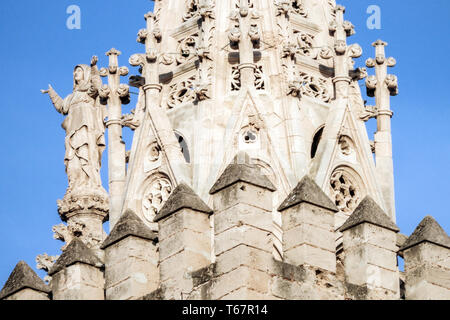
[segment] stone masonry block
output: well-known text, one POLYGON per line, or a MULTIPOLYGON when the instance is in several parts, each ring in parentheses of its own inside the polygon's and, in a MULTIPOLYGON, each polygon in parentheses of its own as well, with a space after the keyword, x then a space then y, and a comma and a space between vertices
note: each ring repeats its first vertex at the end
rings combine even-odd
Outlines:
POLYGON ((192 251, 205 256, 211 256, 211 235, 208 233, 199 233, 188 229, 184 229, 175 234, 168 238, 161 240, 159 244, 160 256, 160 262, 184 250, 192 251))
POLYGON ((161 281, 165 281, 168 279, 179 279, 185 277, 190 272, 192 272, 207 266, 211 263, 210 258, 198 253, 187 250, 183 250, 160 263, 160 277, 161 281))
POLYGON ((305 223, 326 229, 334 230, 334 212, 305 202, 303 202, 298 205, 291 207, 282 212, 282 226, 283 230, 287 231, 305 223))
POLYGON ((214 280, 211 289, 212 299, 219 299, 232 292, 240 288, 245 288, 253 290, 258 292, 262 294, 267 294, 269 289, 269 285, 271 277, 268 274, 255 269, 244 266, 242 266, 218 277, 214 280))
POLYGON ((238 182, 220 191, 213 196, 213 208, 216 213, 234 206, 238 204, 248 204, 267 211, 272 211, 272 191, 243 182, 238 182))
POLYGON ((262 250, 258 250, 252 247, 244 245, 239 245, 231 249, 223 252, 216 257, 216 265, 215 272, 217 275, 221 275, 230 271, 238 267, 243 266, 251 267, 263 272, 269 272, 272 262, 273 257, 271 253, 262 250))
POLYGON ((336 246, 335 241, 335 233, 328 228, 327 230, 317 226, 304 223, 284 232, 283 237, 283 248, 285 252, 296 246, 300 244, 307 244, 324 249, 330 251, 334 251, 336 246))
POLYGON ((404 251, 405 265, 406 270, 420 266, 427 265, 431 264, 437 266, 450 270, 450 250, 444 247, 436 245, 428 242, 424 242, 409 248, 404 251))
POLYGON ((219 234, 215 236, 215 252, 217 256, 224 252, 230 249, 239 245, 243 244, 268 252, 272 252, 272 248, 271 233, 245 225, 229 229, 226 231, 219 234))
POLYGON ((367 223, 362 223, 348 230, 344 231, 344 246, 348 248, 356 246, 356 247, 366 243, 386 249, 392 251, 397 251, 398 249, 396 245, 396 233, 390 230, 385 228, 379 227, 375 225, 367 223))
POLYGON ((183 208, 174 214, 165 219, 160 222, 159 233, 159 237, 160 241, 161 241, 177 233, 181 230, 186 229, 197 232, 209 232, 210 227, 209 216, 204 213, 195 211, 190 209, 183 208))
POLYGON ((28 288, 19 291, 11 295, 4 300, 50 300, 48 294, 28 288))
POLYGON ((51 282, 53 297, 54 300, 104 300, 104 280, 102 271, 95 267, 80 263, 75 264, 65 268, 54 275, 51 282))
POLYGON ((244 224, 268 231, 270 232, 273 228, 273 223, 272 212, 264 210, 248 204, 243 203, 239 203, 234 206, 216 213, 214 215, 214 231, 216 235, 230 228, 244 224))
POLYGON ((321 268, 332 272, 336 272, 336 256, 334 250, 333 252, 322 249, 305 244, 293 248, 289 250, 284 253, 284 257, 286 262, 297 266, 302 265, 307 265, 321 268))

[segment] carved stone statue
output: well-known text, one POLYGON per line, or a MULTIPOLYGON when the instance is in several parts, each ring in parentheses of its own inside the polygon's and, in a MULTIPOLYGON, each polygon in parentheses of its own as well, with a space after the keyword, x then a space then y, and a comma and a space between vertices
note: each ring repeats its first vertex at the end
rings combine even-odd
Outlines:
POLYGON ((102 186, 100 172, 102 154, 105 148, 105 140, 104 135, 105 129, 104 120, 106 116, 106 108, 99 103, 98 95, 102 84, 97 66, 98 59, 95 55, 91 61, 91 66, 81 64, 76 66, 74 70, 74 83, 73 92, 63 100, 49 84, 49 90, 41 90, 42 94, 48 93, 55 108, 60 113, 67 116, 61 126, 66 130, 65 146, 66 150, 64 161, 68 178, 68 188, 63 200, 58 202, 59 212, 63 220, 78 213, 87 213, 93 210, 106 217, 108 210, 108 195, 102 186))

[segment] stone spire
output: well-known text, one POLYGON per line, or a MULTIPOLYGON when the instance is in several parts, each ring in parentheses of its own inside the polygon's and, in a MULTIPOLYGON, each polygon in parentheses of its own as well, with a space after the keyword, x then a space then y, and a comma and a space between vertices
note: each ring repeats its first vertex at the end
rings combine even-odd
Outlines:
POLYGON ((40 292, 47 294, 51 292, 50 288, 46 285, 42 279, 31 269, 26 262, 20 261, 16 266, 12 272, 0 293, 0 300, 4 299, 22 290, 28 288, 40 292))
POLYGON ((392 152, 391 119, 393 115, 390 106, 390 96, 394 96, 398 94, 398 81, 396 76, 387 73, 388 67, 394 67, 397 61, 391 57, 386 59, 385 52, 386 42, 379 40, 372 44, 376 50, 376 55, 375 59, 370 58, 366 62, 367 67, 371 68, 375 68, 375 76, 369 76, 366 80, 367 93, 369 97, 375 97, 376 102, 375 111, 377 122, 377 131, 375 134, 375 149, 377 177, 380 184, 384 200, 388 213, 393 220, 395 220, 395 205, 394 182, 392 152))

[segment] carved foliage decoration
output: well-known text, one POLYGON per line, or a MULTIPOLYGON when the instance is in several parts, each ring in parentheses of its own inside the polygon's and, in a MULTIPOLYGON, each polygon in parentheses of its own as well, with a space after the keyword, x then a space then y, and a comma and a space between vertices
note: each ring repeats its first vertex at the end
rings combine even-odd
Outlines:
POLYGON ((173 187, 169 179, 164 176, 157 176, 148 186, 144 193, 142 201, 142 208, 144 217, 150 222, 153 222, 154 218, 159 211, 163 206, 169 197, 173 189, 173 187))
POLYGON ((191 35, 179 41, 177 52, 176 61, 178 65, 182 64, 192 59, 196 56, 196 49, 195 51, 197 40, 198 42, 198 33, 191 35))
POLYGON ((310 75, 303 72, 300 72, 298 77, 289 85, 290 91, 289 93, 295 96, 306 96, 314 98, 321 100, 326 103, 331 100, 331 94, 329 89, 328 84, 326 79, 310 75))
POLYGON ((195 76, 179 82, 171 86, 167 103, 169 108, 173 108, 181 104, 192 102, 196 100, 196 93, 194 89, 195 85, 195 76))
POLYGON ((183 20, 185 21, 189 20, 197 14, 198 10, 198 0, 189 0, 187 3, 187 10, 186 14, 183 15, 183 20))
POLYGON ((256 90, 265 90, 265 82, 264 78, 263 67, 261 66, 257 66, 254 73, 255 77, 255 86, 256 90))
POLYGON ((303 17, 308 17, 307 11, 306 11, 304 7, 303 0, 274 0, 274 3, 277 8, 277 15, 287 14, 290 13, 297 14, 303 17))
POLYGON ((315 48, 314 41, 314 36, 305 32, 299 31, 298 31, 294 33, 294 34, 298 47, 298 51, 296 52, 301 55, 313 58, 317 58, 318 52, 319 51, 315 48))
POLYGON ((198 15, 202 16, 203 18, 207 16, 207 17, 214 18, 214 14, 213 9, 215 5, 215 4, 214 0, 188 0, 187 5, 187 11, 183 17, 183 21, 187 21, 194 17, 198 15))
POLYGON ((241 76, 240 71, 238 66, 234 66, 232 67, 231 82, 231 91, 239 91, 241 87, 241 76))

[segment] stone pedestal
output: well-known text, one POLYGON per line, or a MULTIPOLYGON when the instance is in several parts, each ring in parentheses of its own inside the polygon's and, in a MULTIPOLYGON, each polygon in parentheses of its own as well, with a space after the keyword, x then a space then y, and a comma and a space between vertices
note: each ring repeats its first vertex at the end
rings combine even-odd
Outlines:
POLYGON ((244 299, 251 300, 268 298, 270 278, 269 269, 271 265, 273 245, 271 240, 272 230, 272 194, 275 188, 266 176, 262 174, 256 166, 245 164, 237 164, 233 163, 227 167, 210 192, 213 196, 214 210, 215 249, 216 259, 216 277, 212 286, 212 299, 244 299))
POLYGON ((155 233, 149 229, 139 217, 133 212, 129 210, 121 217, 101 247, 105 252, 105 287, 107 300, 132 300, 137 299, 157 289, 159 285, 159 271, 158 267, 159 257, 157 245, 157 237, 155 233))
POLYGON ((205 267, 211 265, 211 238, 210 215, 212 211, 188 186, 182 183, 173 192, 155 219, 159 226, 160 273, 161 286, 166 300, 171 299, 181 300, 187 298, 193 289, 191 273, 205 267))
POLYGON ((430 216, 427 216, 418 226, 401 249, 405 262, 405 269, 406 279, 405 283, 406 295, 406 300, 450 300, 450 240, 448 236, 438 223, 430 216))
POLYGON ((349 298, 354 299, 372 299, 377 300, 396 299, 400 299, 399 290, 400 285, 399 274, 397 264, 397 232, 400 230, 375 202, 372 198, 366 197, 340 229, 343 234, 344 263, 345 277, 349 298))

